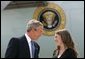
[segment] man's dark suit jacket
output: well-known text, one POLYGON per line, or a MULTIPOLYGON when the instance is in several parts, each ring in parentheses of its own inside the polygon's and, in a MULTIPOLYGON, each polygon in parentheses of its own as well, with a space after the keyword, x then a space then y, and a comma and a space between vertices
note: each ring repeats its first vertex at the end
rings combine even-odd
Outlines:
MULTIPOLYGON (((30 56, 30 52, 28 43, 26 38, 25 35, 19 38, 12 38, 9 43, 6 51, 5 58, 32 58, 30 56)), ((38 58, 39 51, 40 49, 39 45, 35 42, 34 43, 35 47, 36 51, 35 49, 35 54, 34 58, 38 58)))

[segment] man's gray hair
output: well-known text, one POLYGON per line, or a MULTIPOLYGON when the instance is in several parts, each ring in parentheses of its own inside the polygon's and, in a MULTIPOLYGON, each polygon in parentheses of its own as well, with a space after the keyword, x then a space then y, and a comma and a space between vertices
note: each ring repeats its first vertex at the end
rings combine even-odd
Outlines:
POLYGON ((29 20, 27 24, 27 31, 29 32, 32 28, 36 29, 40 26, 42 26, 44 25, 40 22, 34 19, 30 20, 29 20))

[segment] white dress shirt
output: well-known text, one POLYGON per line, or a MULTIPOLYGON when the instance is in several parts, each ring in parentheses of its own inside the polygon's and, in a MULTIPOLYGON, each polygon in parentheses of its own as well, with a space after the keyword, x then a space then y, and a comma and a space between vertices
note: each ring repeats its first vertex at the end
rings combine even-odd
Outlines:
POLYGON ((32 52, 31 43, 31 39, 27 34, 26 32, 25 34, 26 38, 29 46, 31 58, 32 58, 32 52))

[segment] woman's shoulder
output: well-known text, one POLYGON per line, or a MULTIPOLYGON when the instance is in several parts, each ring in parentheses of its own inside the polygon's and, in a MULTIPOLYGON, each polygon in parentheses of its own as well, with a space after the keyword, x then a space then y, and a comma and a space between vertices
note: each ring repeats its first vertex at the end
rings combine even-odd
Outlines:
POLYGON ((70 48, 68 48, 67 47, 66 52, 73 53, 75 52, 74 49, 70 48))
POLYGON ((75 50, 71 48, 67 48, 65 52, 64 51, 64 55, 67 55, 70 59, 70 57, 75 58, 77 57, 76 54, 75 50))

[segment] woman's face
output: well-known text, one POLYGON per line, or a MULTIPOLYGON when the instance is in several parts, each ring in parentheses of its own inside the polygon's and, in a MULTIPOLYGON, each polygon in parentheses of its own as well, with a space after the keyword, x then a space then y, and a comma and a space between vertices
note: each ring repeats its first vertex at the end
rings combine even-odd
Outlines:
POLYGON ((63 44, 61 36, 57 34, 55 34, 55 38, 54 39, 58 47, 59 46, 62 44, 63 44))

